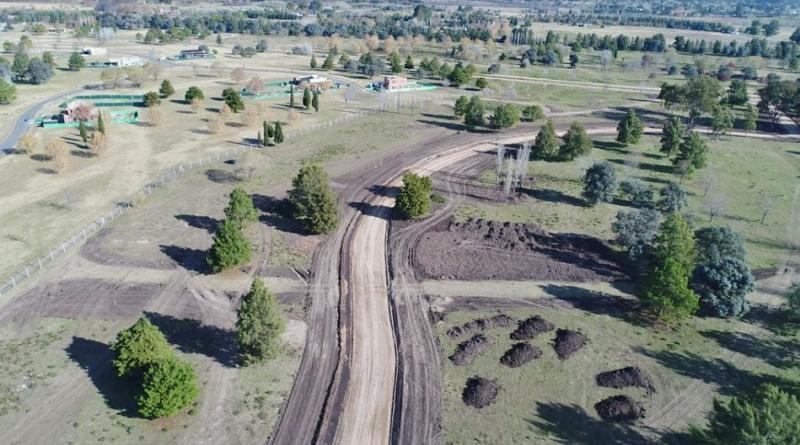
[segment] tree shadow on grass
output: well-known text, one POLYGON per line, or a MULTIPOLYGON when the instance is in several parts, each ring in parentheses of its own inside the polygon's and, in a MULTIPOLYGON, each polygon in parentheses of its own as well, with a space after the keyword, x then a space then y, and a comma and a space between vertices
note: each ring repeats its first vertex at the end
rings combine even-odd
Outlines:
POLYGON ((794 382, 781 377, 765 374, 756 373, 738 368, 729 361, 718 358, 709 359, 695 353, 689 352, 655 351, 637 347, 634 351, 654 359, 662 365, 684 376, 716 386, 720 394, 729 396, 752 390, 762 384, 769 383, 782 387, 794 386, 794 382))
POLYGON ((182 352, 192 354, 201 354, 211 358, 226 367, 238 367, 238 351, 235 338, 235 334, 233 330, 205 324, 195 319, 184 318, 180 319, 169 315, 150 312, 145 312, 145 316, 165 335, 168 341, 182 352))
POLYGON ((137 417, 134 388, 138 388, 131 379, 118 378, 111 362, 114 355, 108 345, 97 341, 80 337, 73 337, 71 342, 65 349, 67 356, 77 364, 87 375, 104 399, 107 406, 125 417, 137 417))
POLYGON ((372 193, 376 195, 387 197, 394 197, 399 193, 400 187, 394 186, 378 185, 374 185, 367 188, 372 193))
POLYGON ((591 416, 582 408, 576 405, 536 402, 536 409, 537 418, 526 419, 532 431, 544 432, 551 437, 558 438, 559 443, 579 445, 608 445, 612 444, 627 445, 648 445, 657 443, 633 428, 633 423, 623 422, 617 423, 600 420, 591 416))
POLYGON ((271 196, 257 194, 253 194, 252 197, 255 207, 263 213, 259 217, 259 221, 277 230, 288 233, 292 233, 302 235, 307 235, 310 233, 304 229, 301 223, 292 217, 291 207, 287 200, 283 199, 278 199, 271 196))
POLYGON ((391 220, 395 216, 393 208, 381 205, 375 205, 364 202, 350 202, 348 205, 352 208, 365 215, 387 220, 391 220))
POLYGON ((796 368, 800 359, 800 348, 794 341, 759 338, 751 334, 739 332, 730 332, 714 330, 699 331, 702 336, 716 341, 720 346, 732 351, 751 357, 758 358, 775 367, 783 369, 796 368))
POLYGON ((35 170, 39 173, 51 175, 55 175, 59 172, 55 170, 50 168, 38 168, 35 170))
POLYGON ((800 322, 791 319, 788 315, 787 311, 781 308, 777 308, 761 304, 753 304, 749 312, 743 317, 743 320, 756 325, 778 335, 793 335, 800 327, 800 322))
POLYGON ((209 272, 209 268, 206 261, 207 254, 205 250, 195 249, 177 246, 175 245, 160 245, 160 250, 177 264, 188 270, 203 274, 209 272))
POLYGON ((551 189, 536 189, 522 188, 521 192, 535 199, 547 202, 565 204, 583 208, 587 207, 586 203, 583 199, 568 195, 559 191, 551 189))
POLYGON ((605 293, 588 290, 577 286, 549 284, 542 286, 542 290, 555 298, 566 302, 578 309, 598 315, 606 315, 635 325, 642 326, 646 325, 646 320, 640 316, 641 305, 635 300, 605 293))
POLYGON ((189 226, 197 228, 202 229, 210 233, 214 233, 221 221, 207 216, 197 215, 180 214, 175 216, 176 219, 186 222, 189 226))
POLYGON ((613 141, 592 140, 594 147, 602 150, 615 152, 621 154, 629 154, 630 150, 625 149, 623 144, 613 141))
POLYGON ((446 121, 427 119, 419 119, 418 122, 422 124, 442 127, 448 129, 455 131, 466 131, 471 133, 484 134, 490 134, 494 133, 493 131, 486 129, 477 128, 468 126, 462 123, 457 122, 450 120, 451 121, 446 121))
POLYGON ((671 174, 675 172, 675 168, 671 165, 657 164, 643 162, 639 164, 639 168, 643 170, 647 170, 665 174, 671 174))

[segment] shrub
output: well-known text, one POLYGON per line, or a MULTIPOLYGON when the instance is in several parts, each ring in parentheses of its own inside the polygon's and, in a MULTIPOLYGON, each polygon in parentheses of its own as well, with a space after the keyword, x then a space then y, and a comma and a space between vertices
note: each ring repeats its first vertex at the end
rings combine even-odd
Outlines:
POLYGON ((678 212, 688 204, 687 193, 682 189, 678 183, 674 182, 671 182, 659 191, 660 197, 658 202, 658 206, 663 212, 672 213, 678 212))
POLYGON ((160 104, 161 101, 158 93, 154 91, 149 91, 144 95, 143 99, 145 106, 150 107, 160 104))
POLYGON ((497 129, 502 129, 509 128, 516 124, 519 120, 520 115, 517 107, 511 104, 503 104, 496 107, 493 113, 489 118, 490 127, 497 129))
POLYGON ((522 111, 523 116, 528 120, 532 122, 543 118, 544 114, 542 108, 537 105, 529 105, 524 107, 522 111))
POLYGON ((741 235, 726 227, 707 227, 699 229, 695 233, 695 243, 698 263, 711 263, 719 260, 723 258, 735 258, 744 261, 746 256, 746 250, 744 246, 744 241, 741 235))
POLYGON ((560 148, 559 156, 564 160, 572 160, 580 156, 588 154, 593 147, 592 141, 589 137, 584 128, 576 122, 570 125, 570 127, 564 137, 564 142, 560 148))
POLYGON ((193 368, 188 362, 173 357, 156 362, 147 368, 144 374, 141 394, 136 398, 139 414, 147 418, 154 418, 167 417, 176 413, 184 408, 196 398, 198 394, 197 377, 193 368))
POLYGON ((115 356, 111 363, 119 376, 123 376, 141 373, 148 365, 172 356, 172 352, 163 334, 146 318, 142 317, 134 324, 128 328, 118 333, 110 347, 115 356))
POLYGON ((428 177, 420 176, 410 172, 406 172, 403 176, 403 185, 398 194, 395 205, 400 214, 407 218, 414 218, 425 214, 430 211, 431 202, 430 195, 432 188, 432 180, 428 177))
POLYGON ((243 228, 246 223, 252 222, 257 220, 257 211, 250 196, 242 189, 237 187, 230 193, 228 206, 224 210, 227 219, 237 224, 239 228, 243 228))
POLYGON ((231 220, 225 220, 218 228, 215 234, 212 245, 207 257, 207 263, 213 272, 219 272, 246 263, 250 260, 252 247, 242 232, 237 223, 231 220))
POLYGON ((187 89, 184 98, 187 103, 191 103, 197 100, 201 101, 204 100, 204 96, 203 92, 197 86, 192 86, 187 89))
POLYGON ((661 214, 657 211, 653 209, 637 209, 627 212, 618 212, 615 222, 612 223, 612 230, 616 235, 616 242, 624 248, 632 260, 637 260, 643 257, 648 247, 658 232, 661 221, 661 214))
POLYGON ((732 257, 725 257, 714 261, 708 264, 701 264, 696 267, 692 279, 692 287, 700 297, 700 309, 705 314, 720 317, 738 317, 744 315, 749 309, 749 305, 746 299, 746 295, 754 290, 754 279, 749 268, 745 262, 740 259, 732 257))
POLYGON ((264 285, 259 277, 252 282, 250 291, 242 299, 241 304, 237 312, 236 331, 237 342, 246 363, 252 363, 272 358, 276 355, 279 349, 280 336, 285 328, 285 323, 280 313, 277 298, 264 285))
POLYGON ((620 187, 621 192, 625 195, 632 205, 639 208, 649 206, 651 205, 653 198, 653 192, 651 188, 646 185, 640 180, 633 178, 635 179, 628 179, 621 182, 620 187))
POLYGON ((335 192, 330 188, 328 174, 318 165, 308 165, 302 167, 292 182, 293 187, 288 194, 288 199, 293 208, 295 217, 309 232, 317 234, 330 232, 338 226, 338 211, 335 192))

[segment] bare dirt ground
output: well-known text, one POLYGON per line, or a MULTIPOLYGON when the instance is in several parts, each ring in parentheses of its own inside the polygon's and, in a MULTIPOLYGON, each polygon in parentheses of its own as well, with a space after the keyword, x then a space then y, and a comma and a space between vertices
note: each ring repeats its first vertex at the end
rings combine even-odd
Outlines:
POLYGON ((422 237, 415 249, 415 259, 420 276, 426 278, 466 280, 483 280, 490 279, 513 280, 598 281, 608 281, 628 278, 621 267, 614 262, 613 250, 599 239, 575 234, 551 234, 533 225, 476 220, 460 223, 450 220, 445 227, 436 228, 422 237))

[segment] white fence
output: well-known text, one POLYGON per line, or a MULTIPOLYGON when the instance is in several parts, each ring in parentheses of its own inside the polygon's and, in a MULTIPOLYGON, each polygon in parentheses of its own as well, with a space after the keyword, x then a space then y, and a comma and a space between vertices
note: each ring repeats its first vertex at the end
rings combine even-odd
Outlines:
MULTIPOLYGON (((258 146, 251 145, 237 147, 198 159, 187 164, 181 164, 170 169, 156 180, 148 184, 132 196, 129 200, 118 205, 79 231, 67 240, 56 246, 45 255, 34 260, 0 283, 0 295, 6 294, 49 264, 72 248, 84 242, 112 221, 124 214, 127 210, 160 187, 199 167, 232 158, 248 151, 259 150, 258 146)), ((388 100, 381 98, 380 103, 375 107, 344 115, 330 121, 311 125, 297 130, 287 131, 285 135, 286 139, 290 139, 345 123, 375 112, 399 112, 402 106, 423 109, 432 101, 452 96, 434 94, 423 97, 406 98, 394 97, 388 100)))

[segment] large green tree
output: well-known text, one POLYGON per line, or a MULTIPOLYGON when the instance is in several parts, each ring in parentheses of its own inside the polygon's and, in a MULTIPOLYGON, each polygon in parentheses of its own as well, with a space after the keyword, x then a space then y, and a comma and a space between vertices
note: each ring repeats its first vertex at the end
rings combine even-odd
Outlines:
POLYGON ((204 100, 204 94, 201 89, 195 86, 190 86, 187 90, 185 94, 184 98, 187 103, 190 103, 196 100, 200 101, 204 100))
POLYGON ((242 188, 236 186, 230 194, 228 206, 224 210, 227 219, 237 224, 240 229, 244 227, 247 223, 252 222, 257 220, 257 211, 255 207, 251 196, 246 193, 242 188))
POLYGON ((492 115, 490 115, 489 120, 490 127, 496 129, 503 129, 512 127, 519 122, 520 114, 516 106, 512 104, 502 104, 496 107, 492 115))
POLYGON ((171 356, 170 358, 158 361, 149 366, 145 372, 142 383, 142 393, 136 398, 139 414, 147 418, 158 418, 171 416, 189 405, 198 395, 198 384, 196 374, 190 363, 171 356))
POLYGON ((558 138, 556 134, 554 125, 552 120, 547 120, 537 134, 533 148, 533 156, 538 159, 553 159, 558 154, 559 144, 558 138))
POLYGON ((593 165, 585 172, 583 180, 584 184, 583 191, 583 196, 587 199, 590 204, 595 205, 601 202, 612 202, 619 186, 613 166, 610 162, 604 161, 593 165))
POLYGON ((114 353, 112 364, 119 376, 125 376, 135 374, 141 374, 147 366, 170 357, 173 353, 166 339, 159 329, 143 316, 131 326, 118 333, 110 348, 114 353))
POLYGON ((230 87, 224 89, 222 94, 225 104, 235 113, 244 110, 245 106, 244 102, 239 92, 230 87))
POLYGON ((212 246, 209 251, 206 259, 208 265, 212 271, 217 272, 223 271, 242 264, 249 262, 252 254, 252 246, 245 236, 237 223, 231 220, 224 220, 215 233, 212 246))
POLYGON ((713 445, 798 445, 798 432, 800 432, 800 400, 793 394, 771 384, 764 384, 751 394, 737 395, 727 402, 715 400, 706 430, 694 430, 699 443, 713 445))
POLYGON ((76 51, 71 53, 68 62, 68 69, 72 71, 78 71, 85 66, 85 60, 83 56, 78 52, 76 51))
POLYGON ((621 143, 626 145, 630 144, 637 145, 643 133, 644 127, 641 121, 633 109, 629 109, 626 115, 618 124, 617 128, 618 132, 616 140, 621 143))
POLYGON ((413 218, 424 215, 430 211, 431 203, 430 195, 432 188, 432 182, 430 177, 417 175, 411 172, 406 172, 403 176, 403 184, 397 196, 396 203, 396 207, 400 214, 407 218, 413 218))
POLYGON ((159 91, 160 95, 165 98, 172 96, 175 92, 175 90, 171 83, 168 79, 163 79, 163 80, 160 86, 159 91))
POLYGON ((0 104, 8 104, 15 100, 17 96, 16 86, 7 82, 3 79, 0 79, 0 104))
POLYGON ((300 222, 307 231, 317 234, 330 232, 338 226, 338 208, 335 194, 329 184, 329 177, 320 165, 307 165, 302 167, 292 182, 293 187, 288 194, 288 201, 292 206, 295 218, 300 222))
POLYGON ((483 103, 478 96, 473 96, 468 103, 467 108, 464 114, 464 121, 466 125, 473 127, 485 125, 485 108, 483 103))
POLYGON ((660 151, 669 157, 675 156, 678 152, 686 134, 686 129, 679 117, 676 116, 671 118, 664 124, 660 141, 661 145, 660 151))
POLYGON ((661 319, 667 321, 677 321, 695 313, 700 299, 689 287, 690 274, 694 264, 694 242, 693 235, 686 221, 679 214, 673 213, 666 216, 650 250, 650 268, 645 277, 642 298, 642 302, 649 308, 661 319))
POLYGON ((260 278, 256 278, 251 285, 250 291, 242 298, 240 306, 237 312, 236 331, 236 336, 240 351, 245 363, 252 363, 273 358, 277 355, 280 345, 280 337, 285 328, 285 324, 279 308, 277 298, 265 287, 263 282, 260 278))
POLYGON ((587 155, 593 147, 593 142, 586 132, 582 125, 576 122, 573 122, 563 137, 563 143, 560 148, 559 153, 559 157, 564 160, 572 160, 580 156, 587 155))
POLYGON ((702 168, 706 165, 708 148, 705 139, 697 132, 691 131, 686 135, 681 143, 677 154, 673 160, 673 164, 678 165, 684 164, 687 172, 691 173, 696 170, 702 168))

